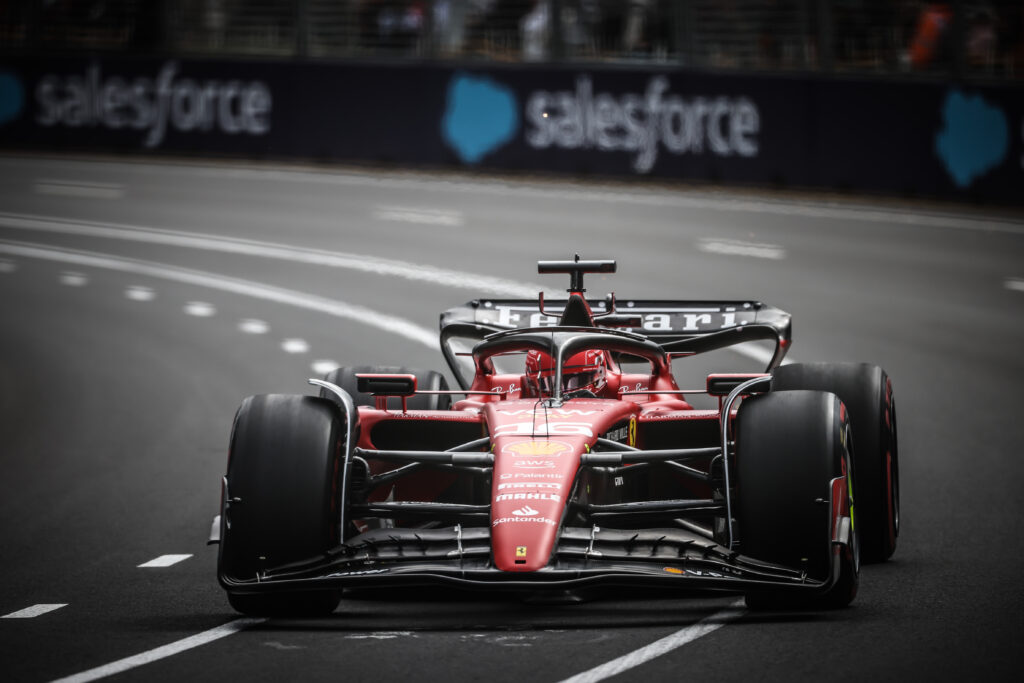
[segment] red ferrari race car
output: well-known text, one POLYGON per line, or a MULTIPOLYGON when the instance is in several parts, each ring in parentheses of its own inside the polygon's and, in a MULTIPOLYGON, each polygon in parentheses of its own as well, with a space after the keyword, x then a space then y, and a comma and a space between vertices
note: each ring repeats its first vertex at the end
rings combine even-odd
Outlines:
POLYGON ((252 615, 315 615, 333 612, 345 587, 441 585, 532 593, 569 591, 594 586, 653 586, 743 593, 751 608, 845 607, 857 593, 860 561, 885 561, 895 550, 899 525, 897 430, 891 381, 877 365, 851 363, 781 364, 792 338, 789 314, 756 301, 645 301, 587 300, 583 275, 615 272, 614 260, 541 261, 538 272, 571 276, 565 300, 474 300, 441 315, 440 345, 459 388, 450 390, 442 373, 398 367, 344 367, 311 381, 320 396, 271 394, 247 397, 235 416, 219 517, 214 521, 210 542, 219 542, 218 578, 235 610, 252 615), (711 373, 699 389, 680 388, 672 372, 673 360, 756 340, 774 343, 774 352, 764 373, 711 373))

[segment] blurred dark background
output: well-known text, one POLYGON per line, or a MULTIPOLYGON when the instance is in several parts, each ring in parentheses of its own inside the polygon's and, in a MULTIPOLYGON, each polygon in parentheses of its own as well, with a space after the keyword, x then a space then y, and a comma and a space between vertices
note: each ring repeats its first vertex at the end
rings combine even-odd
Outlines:
POLYGON ((170 0, 8 0, 0 3, 0 42, 6 52, 97 52, 205 56, 267 56, 324 59, 468 60, 669 64, 701 69, 833 72, 884 76, 986 79, 1020 79, 1024 62, 1022 2, 1011 0, 936 3, 912 0, 170 0))
POLYGON ((391 167, 663 180, 767 188, 795 188, 1019 206, 1024 202, 1024 6, 1020 1, 952 2, 857 0, 35 0, 0 4, 0 150, 164 154, 385 165, 391 167))

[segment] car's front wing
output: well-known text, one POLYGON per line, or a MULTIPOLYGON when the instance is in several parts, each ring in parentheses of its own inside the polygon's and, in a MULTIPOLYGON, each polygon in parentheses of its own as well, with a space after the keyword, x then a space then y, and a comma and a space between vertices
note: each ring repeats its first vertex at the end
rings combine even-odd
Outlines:
POLYGON ((558 590, 605 586, 649 586, 675 589, 750 592, 761 590, 820 593, 829 589, 837 578, 838 562, 828 581, 814 580, 799 568, 786 567, 749 558, 690 532, 678 529, 625 530, 575 527, 563 528, 554 556, 546 568, 531 572, 507 572, 496 569, 491 560, 489 530, 485 527, 455 527, 439 529, 379 529, 363 533, 321 557, 272 569, 248 579, 220 575, 220 583, 230 592, 248 593, 386 586, 447 585, 470 589, 521 591, 558 590))

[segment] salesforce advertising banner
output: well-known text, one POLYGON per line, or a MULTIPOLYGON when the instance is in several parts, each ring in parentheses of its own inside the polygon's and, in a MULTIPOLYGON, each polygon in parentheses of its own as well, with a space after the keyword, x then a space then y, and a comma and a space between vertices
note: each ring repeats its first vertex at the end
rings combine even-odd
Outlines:
POLYGON ((369 65, 290 62, 199 61, 151 59, 37 59, 0 63, 0 147, 228 155, 255 157, 381 162, 400 165, 607 175, 880 192, 1024 203, 1024 89, 787 76, 712 74, 650 69, 554 69, 520 65, 461 68, 438 65, 369 65))
POLYGON ((247 153, 267 143, 273 114, 273 97, 263 69, 240 63, 233 68, 212 69, 173 61, 126 61, 118 62, 57 60, 0 68, 0 141, 9 146, 24 147, 202 151, 247 153))

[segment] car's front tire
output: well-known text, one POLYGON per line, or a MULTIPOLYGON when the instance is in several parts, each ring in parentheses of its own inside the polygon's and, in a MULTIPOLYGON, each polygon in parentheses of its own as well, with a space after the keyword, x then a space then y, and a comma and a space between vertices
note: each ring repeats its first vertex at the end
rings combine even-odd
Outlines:
MULTIPOLYGON (((340 512, 338 508, 344 452, 345 427, 339 409, 332 402, 309 396, 275 394, 246 397, 234 419, 227 473, 227 496, 223 517, 218 572, 222 580, 250 581, 267 569, 322 556, 339 542, 340 512)), ((243 593, 226 584, 231 605, 244 614, 267 616, 318 616, 332 612, 341 598, 337 591, 309 591, 278 593, 243 593)))
POLYGON ((855 507, 850 497, 853 469, 847 447, 849 425, 841 402, 834 394, 814 391, 784 391, 745 400, 736 418, 736 502, 734 507, 742 555, 805 571, 810 578, 822 582, 831 581, 838 562, 838 577, 824 594, 809 597, 801 589, 771 588, 746 594, 747 606, 756 609, 843 607, 853 601, 860 581, 856 523, 851 523, 849 545, 833 545, 832 480, 846 476, 842 504, 853 522, 855 507))
POLYGON ((853 435, 852 455, 857 477, 855 497, 858 508, 858 523, 861 527, 862 557, 865 562, 883 562, 894 554, 899 530, 899 477, 896 414, 891 380, 881 367, 865 363, 801 363, 782 366, 774 370, 773 390, 803 389, 832 392, 840 398, 850 412, 853 435))

